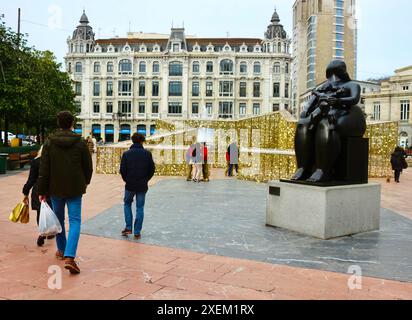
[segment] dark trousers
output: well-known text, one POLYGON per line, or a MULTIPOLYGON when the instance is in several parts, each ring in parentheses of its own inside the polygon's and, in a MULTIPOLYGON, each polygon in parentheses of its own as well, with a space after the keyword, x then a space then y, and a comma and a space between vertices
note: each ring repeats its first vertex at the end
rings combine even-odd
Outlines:
POLYGON ((395 170, 395 175, 394 173, 395 177, 395 182, 399 182, 400 177, 402 170, 395 170))
POLYGON ((228 175, 229 176, 233 176, 233 169, 234 167, 237 174, 238 172, 238 164, 229 164, 228 175))
POLYGON ((36 210, 37 212, 37 226, 39 226, 40 211, 40 208, 36 210))

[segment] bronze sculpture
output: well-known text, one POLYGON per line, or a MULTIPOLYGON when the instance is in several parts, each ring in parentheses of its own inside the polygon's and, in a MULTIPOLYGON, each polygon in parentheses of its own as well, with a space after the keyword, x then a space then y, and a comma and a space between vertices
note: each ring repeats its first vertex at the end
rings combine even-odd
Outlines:
MULTIPOLYGON (((366 118, 359 105, 361 90, 359 85, 351 80, 348 74, 345 62, 340 60, 333 60, 327 68, 326 75, 327 81, 319 87, 314 90, 299 120, 295 137, 295 147, 298 169, 292 178, 293 181, 305 181, 309 183, 317 183, 335 181, 343 178, 338 175, 336 167, 339 159, 342 155, 345 143, 352 138, 361 140, 366 130, 366 118)), ((367 167, 367 156, 362 158, 362 168, 367 167)), ((356 162, 351 161, 351 166, 357 166, 356 162)))

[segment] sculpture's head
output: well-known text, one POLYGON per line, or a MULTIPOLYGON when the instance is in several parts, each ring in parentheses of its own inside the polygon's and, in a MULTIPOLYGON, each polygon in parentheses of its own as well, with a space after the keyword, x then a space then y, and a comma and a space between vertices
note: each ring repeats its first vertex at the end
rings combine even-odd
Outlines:
POLYGON ((347 67, 345 62, 341 60, 332 60, 328 66, 326 72, 326 78, 331 81, 339 81, 348 82, 352 80, 347 72, 347 67))

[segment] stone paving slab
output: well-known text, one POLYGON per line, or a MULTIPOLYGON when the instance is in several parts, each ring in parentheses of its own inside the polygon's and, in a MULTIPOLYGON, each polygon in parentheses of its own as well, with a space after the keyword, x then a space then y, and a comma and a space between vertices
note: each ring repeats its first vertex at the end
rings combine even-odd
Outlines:
MULTIPOLYGON (((347 273, 350 266, 357 265, 361 267, 364 276, 403 281, 412 283, 412 221, 404 217, 385 209, 381 211, 381 231, 325 241, 283 230, 265 226, 266 194, 267 190, 265 185, 235 180, 219 180, 204 184, 189 183, 181 180, 163 180, 151 188, 147 196, 144 228, 141 243, 188 250, 200 253, 259 261, 268 263, 343 273, 347 273)), ((122 205, 116 205, 86 222, 81 229, 84 234, 116 239, 124 239, 119 235, 124 226, 123 211, 122 205)), ((214 281, 214 274, 199 274, 197 280, 214 281)), ((175 276, 180 276, 191 271, 180 268, 171 273, 175 276)), ((136 241, 130 237, 129 241, 136 241)))

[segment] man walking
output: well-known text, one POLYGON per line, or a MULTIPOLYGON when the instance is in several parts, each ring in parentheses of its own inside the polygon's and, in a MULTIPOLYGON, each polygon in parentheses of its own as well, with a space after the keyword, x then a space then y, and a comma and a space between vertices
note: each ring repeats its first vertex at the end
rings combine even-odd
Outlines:
POLYGON ((145 141, 145 137, 141 134, 135 133, 132 137, 133 144, 129 150, 123 154, 121 161, 120 173, 125 183, 124 210, 126 228, 122 231, 122 235, 127 237, 130 234, 134 233, 135 239, 139 240, 141 237, 141 232, 143 224, 145 199, 148 188, 148 183, 155 173, 155 166, 151 153, 143 148, 143 142, 145 141), (136 217, 133 231, 133 223, 132 204, 135 196, 136 198, 136 217))
POLYGON ((80 234, 81 224, 81 217, 82 197, 86 192, 87 187, 90 183, 93 171, 92 159, 85 141, 78 135, 73 133, 74 117, 69 111, 62 111, 57 115, 57 119, 59 130, 46 141, 43 147, 39 173, 38 190, 40 201, 46 201, 46 196, 50 196, 52 204, 53 210, 59 220, 62 227, 62 232, 56 236, 57 248, 56 257, 60 260, 65 260, 65 269, 69 270, 71 274, 77 274, 81 272, 75 261, 80 234), (70 230, 66 240, 65 221, 65 207, 67 204, 70 230))

